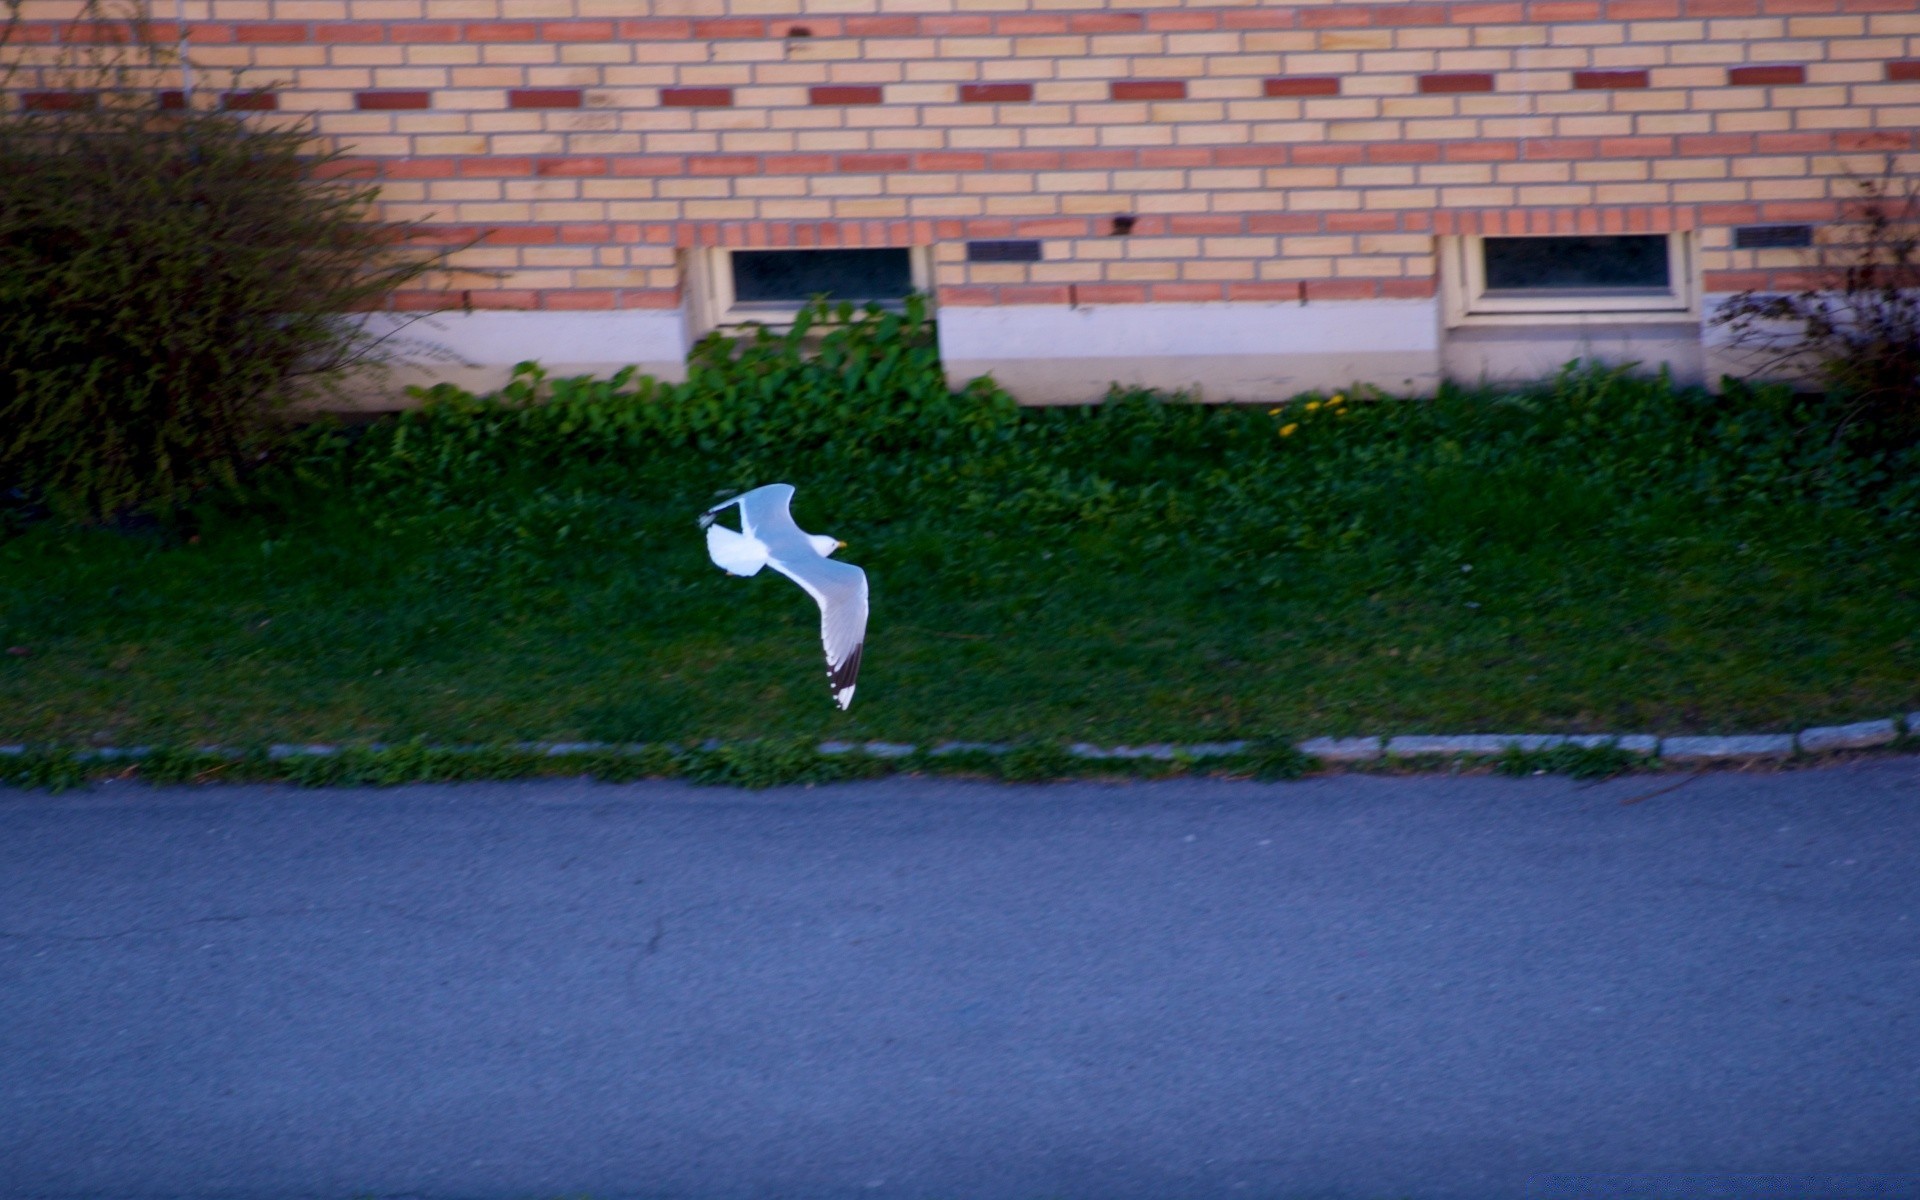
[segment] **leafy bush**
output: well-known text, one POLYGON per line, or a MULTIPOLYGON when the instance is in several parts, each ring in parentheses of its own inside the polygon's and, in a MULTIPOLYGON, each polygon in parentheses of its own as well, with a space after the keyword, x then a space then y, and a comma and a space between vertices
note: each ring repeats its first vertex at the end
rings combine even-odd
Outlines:
POLYGON ((96 520, 132 509, 170 510, 209 484, 231 484, 276 441, 276 409, 367 359, 375 345, 351 314, 375 307, 391 289, 430 268, 431 258, 398 252, 408 230, 368 219, 375 190, 332 177, 340 152, 315 152, 308 126, 265 125, 230 111, 155 109, 151 92, 105 86, 79 111, 0 113, 0 486, 43 497, 67 516, 96 520))
POLYGON ((1899 174, 1897 157, 1889 155, 1879 177, 1855 180, 1854 221, 1837 228, 1823 248, 1810 285, 1788 295, 1745 291, 1728 299, 1712 320, 1728 329, 1733 348, 1756 354, 1760 372, 1796 371, 1823 381, 1833 404, 1825 417, 1840 436, 1850 436, 1888 448, 1920 444, 1920 177, 1899 174))

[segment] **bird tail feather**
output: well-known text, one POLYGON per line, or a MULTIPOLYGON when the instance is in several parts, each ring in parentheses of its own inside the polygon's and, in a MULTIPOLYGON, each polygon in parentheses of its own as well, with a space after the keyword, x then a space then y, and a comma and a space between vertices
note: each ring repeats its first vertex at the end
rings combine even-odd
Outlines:
POLYGON ((706 532, 710 556, 713 562, 732 575, 753 576, 768 563, 766 547, 756 539, 717 524, 708 526, 706 532))

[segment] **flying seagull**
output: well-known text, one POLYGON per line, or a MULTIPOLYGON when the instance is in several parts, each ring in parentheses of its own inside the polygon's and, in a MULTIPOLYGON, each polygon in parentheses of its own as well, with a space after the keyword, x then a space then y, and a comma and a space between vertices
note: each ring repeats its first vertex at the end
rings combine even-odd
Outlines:
POLYGON ((795 490, 790 484, 778 483, 760 487, 718 504, 700 517, 712 561, 732 575, 751 576, 768 564, 798 584, 819 604, 822 614, 822 635, 835 704, 844 711, 850 705, 860 664, 868 615, 868 586, 864 571, 850 564, 832 561, 828 557, 846 544, 826 535, 804 533, 794 522, 788 507, 795 490), (736 503, 740 507, 741 533, 714 523, 717 514, 736 503))

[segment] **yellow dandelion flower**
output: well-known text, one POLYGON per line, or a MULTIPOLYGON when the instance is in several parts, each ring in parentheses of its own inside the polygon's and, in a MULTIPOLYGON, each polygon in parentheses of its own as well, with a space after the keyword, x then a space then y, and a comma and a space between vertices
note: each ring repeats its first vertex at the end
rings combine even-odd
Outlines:
POLYGON ((1269 408, 1269 415, 1277 415, 1283 411, 1282 407, 1269 408))
POLYGON ((1336 405, 1345 404, 1346 398, 1343 393, 1337 393, 1330 399, 1329 404, 1336 405))
POLYGON ((1281 427, 1279 431, 1280 436, 1284 437, 1291 436, 1299 427, 1297 423, 1290 423, 1281 427))
POLYGON ((1305 406, 1306 412, 1313 412, 1318 410, 1321 406, 1320 401, 1309 401, 1305 406))

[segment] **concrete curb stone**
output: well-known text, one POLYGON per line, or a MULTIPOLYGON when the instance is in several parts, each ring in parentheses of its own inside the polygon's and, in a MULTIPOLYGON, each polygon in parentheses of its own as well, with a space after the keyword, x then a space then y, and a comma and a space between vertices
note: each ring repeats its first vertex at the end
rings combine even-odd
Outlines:
POLYGON ((1900 736, 1893 719, 1836 726, 1814 727, 1801 731, 1797 737, 1799 748, 1802 752, 1811 753, 1829 750, 1863 748, 1887 744, 1897 740, 1900 736))
MULTIPOLYGON (((1374 761, 1384 757, 1492 757, 1514 748, 1532 752, 1564 746, 1609 747, 1678 764, 1772 758, 1892 745, 1920 735, 1919 710, 1904 716, 1805 729, 1796 734, 1705 736, 1508 734, 1317 737, 1295 743, 1300 752, 1329 763, 1374 761)), ((1153 759, 1163 761, 1227 757, 1246 751, 1252 743, 1240 741, 1187 744, 1159 743, 1105 747, 1090 743, 1075 743, 1065 748, 1071 756, 1093 760, 1153 759)), ((591 752, 644 753, 648 745, 583 742, 515 742, 516 749, 553 756, 591 752)), ((861 752, 880 758, 905 758, 923 750, 913 743, 828 741, 818 744, 818 752, 831 755, 861 752)), ((931 757, 971 752, 1002 755, 1017 748, 1009 743, 947 741, 924 750, 931 757)), ((77 759, 98 761, 137 760, 154 752, 150 746, 88 748, 74 752, 77 759)), ((269 759, 336 755, 344 748, 329 744, 277 743, 267 749, 269 759)), ((34 748, 24 744, 0 744, 0 756, 22 756, 34 748)), ((244 752, 219 746, 201 746, 201 752, 240 758, 244 752)), ((432 747, 434 750, 481 753, 485 746, 432 747)), ((727 744, 710 738, 700 748, 717 751, 727 744)), ((384 750, 388 744, 372 743, 367 749, 384 750)))
POLYGON ((1795 737, 1790 734, 1756 735, 1676 737, 1662 739, 1659 757, 1678 761, 1700 761, 1742 758, 1787 757, 1795 753, 1795 737))

